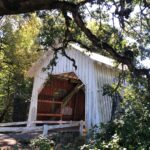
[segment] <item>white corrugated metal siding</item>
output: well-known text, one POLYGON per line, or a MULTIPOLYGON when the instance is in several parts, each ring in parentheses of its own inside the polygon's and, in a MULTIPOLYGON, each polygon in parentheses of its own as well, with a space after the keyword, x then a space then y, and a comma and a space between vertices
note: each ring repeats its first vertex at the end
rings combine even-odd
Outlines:
POLYGON ((97 90, 98 107, 98 111, 100 111, 97 113, 101 114, 100 122, 106 123, 107 122, 111 119, 112 102, 111 97, 107 96, 103 96, 103 85, 108 84, 112 84, 116 73, 114 69, 107 67, 104 65, 102 65, 95 63, 96 74, 97 86, 98 89, 97 90))

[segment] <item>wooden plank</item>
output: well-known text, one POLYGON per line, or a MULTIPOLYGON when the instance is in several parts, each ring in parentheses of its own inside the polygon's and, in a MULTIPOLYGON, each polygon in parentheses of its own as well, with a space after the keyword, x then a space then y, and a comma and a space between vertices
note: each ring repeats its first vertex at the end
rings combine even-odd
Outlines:
MULTIPOLYGON (((66 124, 75 123, 79 121, 64 121, 61 120, 57 121, 34 121, 30 123, 37 124, 66 124)), ((0 127, 7 127, 12 126, 25 125, 27 124, 27 121, 23 121, 25 122, 16 122, 4 123, 0 123, 0 127)))
MULTIPOLYGON (((58 121, 34 121, 31 123, 42 124, 46 124, 44 123, 51 124, 58 124, 56 123, 60 124, 61 122, 61 124, 66 123, 64 124, 69 123, 74 123, 79 121, 64 121, 60 120, 58 121)), ((12 126, 17 125, 15 126, 19 125, 23 125, 27 124, 27 121, 23 121, 25 122, 16 122, 4 123, 0 123, 0 127, 7 126, 12 126)))
POLYGON ((35 121, 32 123, 41 124, 70 124, 80 122, 78 121, 65 121, 59 120, 61 121, 35 121))
POLYGON ((80 121, 72 123, 69 124, 65 124, 55 125, 48 126, 48 130, 58 129, 67 128, 73 127, 80 126, 80 121))
POLYGON ((63 99, 63 102, 62 107, 65 107, 69 101, 78 91, 84 87, 84 84, 78 83, 80 84, 77 84, 75 88, 63 99))
POLYGON ((30 132, 35 131, 33 132, 42 131, 43 130, 43 126, 39 126, 37 127, 29 127, 31 128, 23 127, 0 127, 0 133, 5 132, 30 132))
POLYGON ((47 136, 48 134, 48 125, 44 125, 43 128, 43 136, 47 136))
POLYGON ((49 114, 41 113, 36 114, 39 116, 44 116, 57 117, 61 117, 63 115, 61 114, 49 114))
POLYGON ((22 125, 26 125, 27 123, 27 121, 22 121, 24 122, 16 122, 4 123, 0 123, 0 127, 9 126, 13 126, 22 125))
POLYGON ((61 129, 75 127, 79 127, 80 126, 80 122, 78 121, 79 122, 68 124, 54 125, 53 126, 45 125, 44 124, 43 135, 46 136, 48 135, 48 133, 49 130, 61 129))
POLYGON ((43 100, 38 100, 39 103, 44 103, 57 104, 61 104, 63 103, 59 101, 55 101, 43 100))
POLYGON ((79 131, 80 131, 80 135, 83 136, 83 131, 84 121, 81 120, 80 122, 80 126, 79 131))
MULTIPOLYGON (((71 75, 67 73, 65 75, 64 73, 62 74, 55 75, 51 76, 55 79, 60 79, 65 80, 69 81, 67 80, 72 81, 76 83, 80 82, 80 81, 77 77, 76 75, 71 75)), ((73 73, 73 72, 72 71, 72 73, 73 73)))
POLYGON ((75 99, 74 106, 72 118, 73 120, 77 119, 74 117, 76 117, 77 105, 77 96, 76 94, 75 99))
MULTIPOLYGON (((0 133, 7 132, 36 132, 41 131, 43 130, 43 126, 36 126, 38 127, 34 126, 36 127, 0 127, 0 133)), ((79 121, 65 121, 63 122, 66 123, 67 124, 52 125, 47 127, 49 128, 46 128, 46 129, 48 133, 48 130, 53 130, 66 128, 77 127, 82 125, 84 124, 83 120, 81 125, 81 122, 79 121)), ((35 121, 35 123, 40 123, 40 121, 35 121)), ((46 132, 46 131, 42 131, 45 132, 44 135, 46 132)), ((81 131, 81 126, 80 129, 81 131)), ((63 121, 61 121, 62 123, 63 121)))
POLYGON ((65 121, 59 120, 61 121, 35 121, 32 123, 39 124, 62 124, 71 123, 69 121, 65 121))

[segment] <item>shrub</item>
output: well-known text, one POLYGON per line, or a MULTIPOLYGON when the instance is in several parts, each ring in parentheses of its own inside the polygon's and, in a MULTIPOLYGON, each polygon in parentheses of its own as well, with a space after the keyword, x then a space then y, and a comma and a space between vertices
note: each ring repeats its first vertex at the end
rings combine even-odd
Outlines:
POLYGON ((150 98, 149 93, 147 93, 143 86, 138 87, 137 85, 133 84, 124 88, 124 93, 121 105, 120 106, 122 111, 121 112, 118 116, 109 122, 110 123, 99 125, 101 126, 95 129, 94 127, 91 131, 90 139, 87 144, 81 147, 82 150, 92 149, 95 150, 99 149, 102 150, 117 150, 115 149, 124 150, 149 150, 150 148, 150 101, 149 103, 150 98), (96 132, 94 131, 99 131, 100 132, 96 132))
POLYGON ((33 150, 53 150, 54 148, 53 149, 54 145, 54 141, 50 140, 47 138, 43 136, 40 136, 36 138, 31 140, 31 144, 30 145, 33 150))

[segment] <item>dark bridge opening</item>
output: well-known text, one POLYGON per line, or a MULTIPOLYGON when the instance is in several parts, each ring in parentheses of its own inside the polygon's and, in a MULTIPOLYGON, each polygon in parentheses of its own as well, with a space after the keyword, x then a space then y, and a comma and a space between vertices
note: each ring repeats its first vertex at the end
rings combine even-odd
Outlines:
POLYGON ((68 73, 65 73, 57 75, 50 75, 49 79, 47 81, 38 96, 38 101, 37 120, 47 121, 50 120, 62 120, 67 121, 71 120, 75 121, 84 120, 85 118, 85 91, 84 86, 81 80, 72 72, 68 73))

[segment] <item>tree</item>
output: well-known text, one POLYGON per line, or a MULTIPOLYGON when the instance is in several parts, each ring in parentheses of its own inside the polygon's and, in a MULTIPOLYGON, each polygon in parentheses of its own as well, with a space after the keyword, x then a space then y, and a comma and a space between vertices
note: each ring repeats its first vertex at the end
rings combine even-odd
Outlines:
POLYGON ((5 17, 1 20, 2 22, 0 26, 1 38, 0 64, 0 102, 1 106, 0 111, 0 122, 5 121, 9 121, 12 119, 13 105, 14 101, 17 97, 21 97, 22 101, 27 101, 27 99, 29 99, 31 91, 31 87, 32 85, 30 80, 26 78, 26 72, 29 67, 31 63, 35 61, 39 53, 37 50, 39 47, 38 43, 36 42, 36 38, 38 34, 39 30, 41 26, 40 20, 37 18, 35 14, 33 14, 29 16, 31 17, 24 18, 20 16, 7 16, 5 17))
POLYGON ((121 149, 125 148, 132 149, 148 149, 150 144, 149 139, 150 134, 149 130, 150 90, 150 68, 142 66, 140 61, 150 55, 149 47, 150 37, 149 39, 150 24, 149 19, 150 9, 150 4, 148 0, 74 0, 52 0, 38 1, 34 0, 30 1, 28 0, 22 1, 24 0, 15 1, 17 0, 8 1, 0 0, 0 16, 24 13, 29 13, 35 11, 41 19, 43 24, 42 31, 39 36, 40 41, 46 50, 50 45, 54 51, 54 59, 51 63, 51 65, 56 65, 57 52, 61 51, 63 55, 64 55, 73 62, 73 63, 76 68, 75 62, 72 58, 68 57, 67 53, 65 49, 68 43, 72 42, 76 43, 90 51, 99 53, 111 57, 116 60, 117 63, 122 65, 122 70, 121 75, 119 75, 118 85, 114 87, 109 91, 112 93, 106 93, 112 96, 117 92, 119 93, 122 88, 125 90, 124 95, 122 98, 122 114, 108 124, 102 131, 104 131, 90 146, 95 148, 108 149, 121 149), (126 89, 123 85, 124 77, 131 85, 126 89), (61 44, 61 46, 57 48, 53 47, 56 38, 61 44), (128 67, 128 71, 123 69, 125 65, 128 67))
MULTIPOLYGON (((148 36, 149 38, 149 20, 148 18, 150 5, 147 0, 135 0, 131 1, 125 0, 121 0, 117 1, 113 0, 104 1, 96 0, 88 0, 78 1, 74 0, 62 1, 55 0, 49 1, 38 1, 33 0, 32 2, 28 0, 24 1, 22 0, 18 1, 14 0, 10 1, 6 1, 0 0, 0 15, 6 15, 24 13, 41 10, 49 10, 51 11, 56 10, 59 12, 61 12, 65 20, 67 37, 64 41, 64 44, 72 41, 78 43, 88 49, 92 48, 85 46, 82 42, 75 39, 70 38, 69 33, 70 20, 72 20, 75 24, 91 43, 92 47, 96 47, 91 50, 98 52, 102 52, 103 51, 107 53, 117 61, 122 64, 127 65, 130 72, 136 76, 146 76, 149 90, 150 90, 150 75, 149 73, 150 69, 145 68, 141 67, 137 67, 135 62, 136 58, 136 53, 132 50, 135 49, 140 53, 144 53, 142 50, 138 49, 138 44, 143 43, 141 47, 142 49, 145 48, 145 44, 149 41, 148 36), (136 45, 132 46, 122 45, 121 50, 120 50, 112 44, 107 42, 107 40, 102 40, 87 27, 86 19, 87 13, 92 18, 96 20, 99 26, 104 22, 106 23, 111 15, 113 22, 117 19, 120 26, 120 30, 119 35, 115 35, 121 40, 127 36, 131 36, 136 38, 136 45), (132 15, 137 6, 139 10, 133 19, 132 15), (87 4, 96 8, 94 11, 89 10, 87 4), (138 21, 141 21, 139 26, 138 21), (141 40, 144 38, 146 41, 141 40), (68 16, 71 15, 71 17, 68 16)), ((114 23, 113 29, 116 29, 114 23)))

